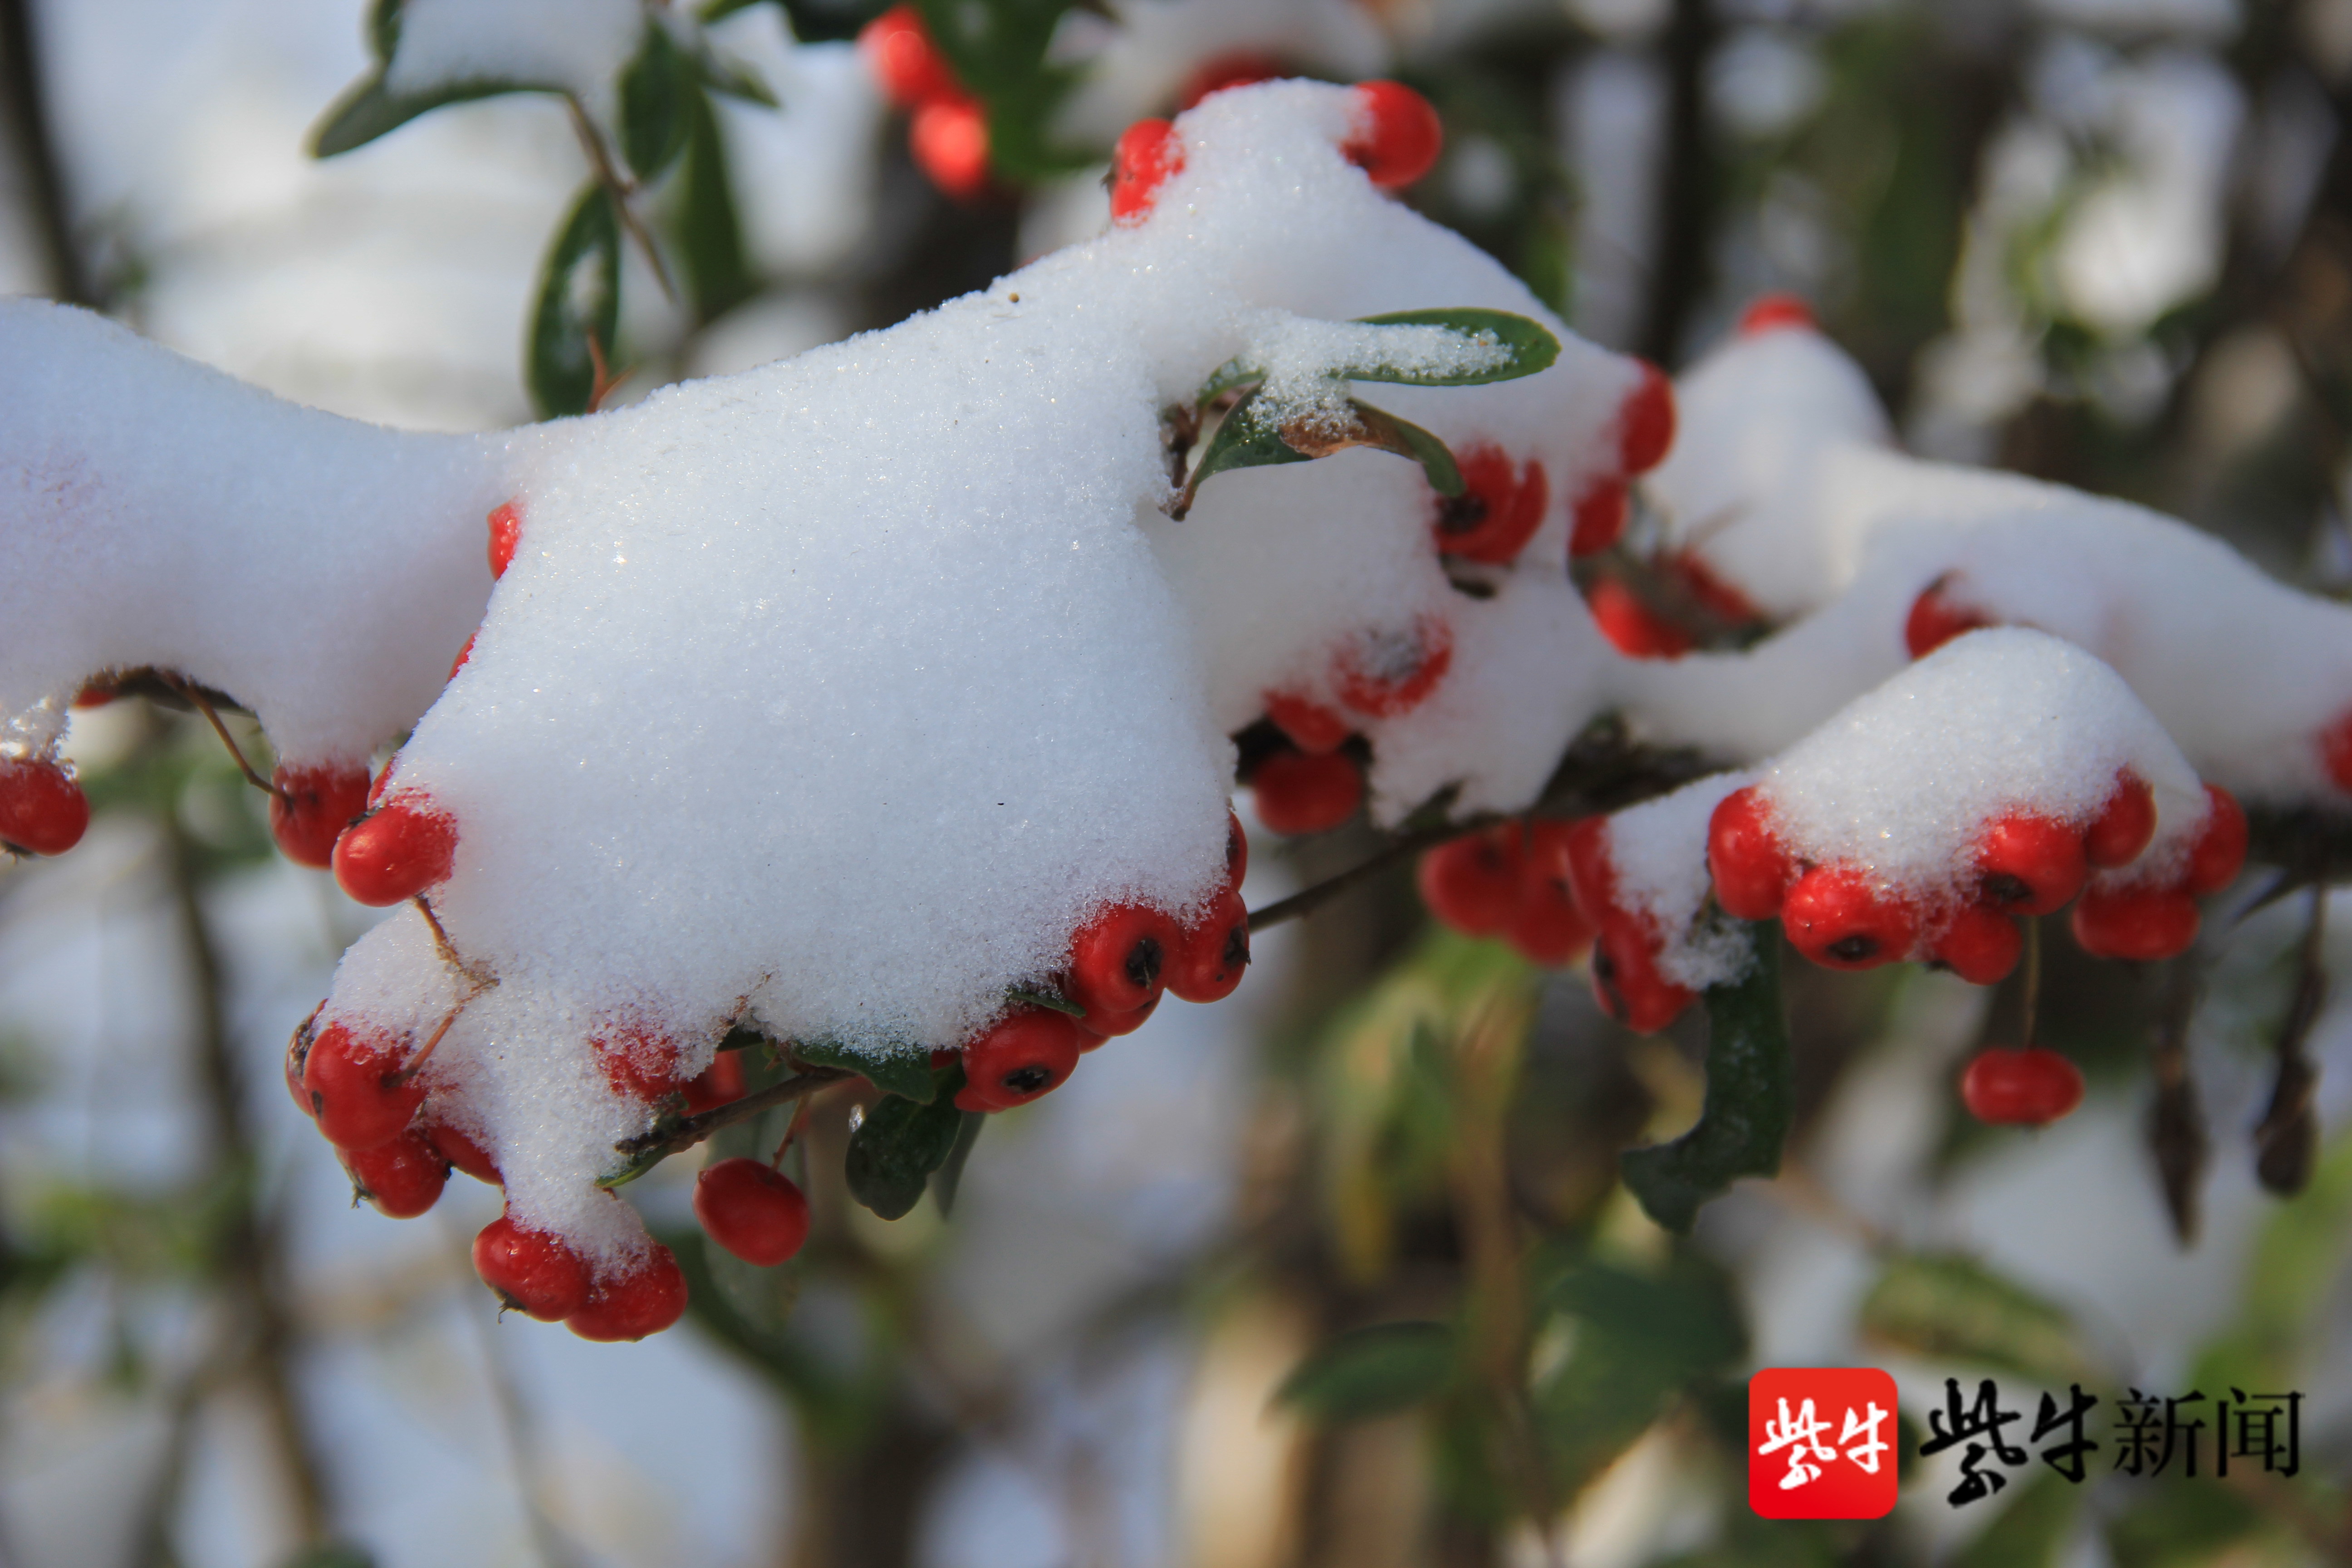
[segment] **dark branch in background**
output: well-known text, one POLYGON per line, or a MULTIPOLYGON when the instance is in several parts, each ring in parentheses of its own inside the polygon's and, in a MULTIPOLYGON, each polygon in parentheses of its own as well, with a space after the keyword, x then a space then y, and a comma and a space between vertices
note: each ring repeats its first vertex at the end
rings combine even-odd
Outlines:
POLYGON ((2176 1241, 2185 1248, 2197 1241, 2201 1215, 2200 1186, 2210 1147, 2201 1105, 2189 1063, 2188 1035, 2201 986, 2200 960, 2196 949, 2171 960, 2165 969, 2165 986, 2151 1062, 2157 1089, 2147 1131, 2176 1241))
POLYGON ((1718 31, 1711 0, 1675 0, 1662 42, 1667 81, 1665 153, 1660 183, 1659 221, 1654 242, 1654 268, 1636 352, 1662 365, 1673 365, 1679 358, 1687 323, 1709 282, 1719 171, 1707 121, 1706 71, 1718 31))
POLYGON ((32 0, 0 0, 0 110, 24 180, 33 229, 43 248, 54 299, 93 307, 100 304, 78 251, 49 123, 32 0))

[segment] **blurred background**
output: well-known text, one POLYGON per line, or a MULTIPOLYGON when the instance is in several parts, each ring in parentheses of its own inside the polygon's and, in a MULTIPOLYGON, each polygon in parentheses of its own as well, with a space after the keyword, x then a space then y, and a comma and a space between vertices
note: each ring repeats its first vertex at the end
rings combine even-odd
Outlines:
MULTIPOLYGON (((1851 975, 1790 965, 1800 1117, 1779 1179, 1741 1184, 1684 1241, 1652 1226, 1617 1180, 1618 1152, 1687 1127, 1699 1109, 1704 1020, 1645 1040, 1603 1017, 1584 979, 1432 928, 1403 863, 1261 940, 1253 978, 1229 1004, 1168 1009, 1037 1105, 992 1120, 948 1220, 929 1203, 888 1224, 848 1201, 837 1175, 852 1096, 823 1100, 812 1131, 813 1243, 756 1288, 714 1288, 686 1208, 694 1160, 674 1160, 632 1191, 698 1281, 687 1324, 631 1347, 494 1314, 465 1253, 497 1195, 460 1179, 428 1218, 398 1224, 367 1209, 278 1082, 282 1047, 372 913, 271 853, 261 805, 200 720, 131 699, 78 713, 68 746, 101 813, 79 854, 0 869, 0 1568, 592 1568, 1859 1564, 2244 1565, 2352 1562, 2352 1015, 2331 1005, 2300 1041, 2285 1025, 2310 952, 2352 973, 2352 908, 2315 932, 2307 894, 2210 922, 2203 949, 2146 973, 2081 960, 2053 931, 2040 1032, 2091 1074, 2084 1109, 2040 1133, 1975 1125, 1951 1087, 1971 1051, 2018 1036, 2020 998, 1909 966, 1851 975), (2006 1409, 2081 1383, 2105 1441, 2118 1395, 2300 1390, 2300 1474, 2122 1476, 2105 1447, 2077 1486, 2034 1460, 1990 1500, 1954 1509, 1957 1455, 1917 1463, 1895 1515, 1869 1524, 1766 1523, 1747 1510, 1743 1377, 1757 1366, 1857 1364, 1897 1374, 1909 1447, 1948 1377, 1996 1377, 2006 1409), (2257 1173, 2252 1128, 2290 1056, 2319 1069, 2305 1158, 2257 1173)), ((1104 226, 1103 158, 1122 125, 1251 71, 1409 80, 1441 109, 1447 155, 1405 199, 1492 251, 1585 334, 1679 368, 1767 289, 1796 292, 1870 371, 1913 447, 2140 500, 2219 532, 2279 576, 2321 593, 2352 587, 2345 507, 2352 349, 2352 0, 968 0, 1027 40, 977 79, 995 153, 983 178, 917 142, 850 40, 876 8, 848 0, 714 5, 709 43, 768 95, 693 90, 672 161, 621 185, 607 389, 567 374, 543 301, 574 256, 550 248, 595 166, 562 100, 535 91, 448 104, 333 158, 308 151, 328 106, 373 68, 362 0, 0 0, 0 290, 75 300, 290 399, 409 428, 486 429, 751 365, 899 319, 1104 226)), ((1359 828, 1253 855, 1253 907, 1364 860, 1379 843, 1359 828)))

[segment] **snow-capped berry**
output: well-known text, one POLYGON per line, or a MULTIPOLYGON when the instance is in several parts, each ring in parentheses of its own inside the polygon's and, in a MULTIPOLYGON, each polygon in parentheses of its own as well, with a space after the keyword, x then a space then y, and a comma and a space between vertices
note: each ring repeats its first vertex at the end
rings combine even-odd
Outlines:
POLYGON ((1396 81, 1380 79, 1360 82, 1354 89, 1350 131, 1341 148, 1344 157, 1364 170, 1375 186, 1394 191, 1417 182, 1433 167, 1443 149, 1444 127, 1435 109, 1419 92, 1396 81))
POLYGON ((650 1103, 679 1091, 683 1086, 678 1075, 679 1053, 677 1043, 660 1029, 639 1023, 627 1021, 606 1024, 589 1042, 602 1075, 615 1094, 650 1103))
POLYGON ((587 1260, 562 1238, 551 1233, 520 1227, 504 1213, 478 1232, 472 1247, 472 1261, 478 1276, 506 1306, 542 1321, 559 1321, 580 1310, 590 1295, 591 1269, 587 1260))
POLYGON ((583 1339, 603 1342, 636 1341, 674 1325, 684 1313, 688 1300, 688 1283, 669 1247, 654 1242, 647 1257, 622 1277, 599 1280, 590 1291, 586 1302, 564 1318, 566 1327, 583 1339))
POLYGON ((1826 967, 1855 971, 1902 960, 1909 954, 1917 939, 1917 916, 1910 904, 1893 889, 1882 887, 1866 872, 1850 865, 1819 867, 1796 879, 1782 904, 1781 918, 1789 939, 1806 957, 1826 967))
POLYGON ((422 1077, 407 1073, 408 1041, 380 1031, 361 1032, 337 1020, 316 1030, 305 1057, 302 1083, 321 1133, 340 1148, 353 1150, 376 1147, 400 1135, 414 1120, 427 1094, 422 1077))
POLYGON ((2243 865, 2249 847, 2249 827, 2245 815, 2233 795, 2218 785, 2206 785, 2210 812, 2192 846, 2185 873, 2187 891, 2200 897, 2221 890, 2235 879, 2243 865))
POLYGON ((1503 932, 1513 947, 1532 963, 1549 967, 1564 967, 1583 955, 1593 944, 1595 931, 1577 905, 1570 886, 1565 841, 1570 826, 1567 823, 1538 820, 1527 825, 1525 852, 1519 858, 1519 884, 1516 904, 1503 932))
POLYGON ((1945 930, 1932 942, 1928 955, 1967 982, 1980 985, 1995 984, 2011 973, 2022 953, 2024 936, 2016 919, 1983 905, 1960 906, 1945 930))
POLYGON ((1248 911, 1238 891, 1228 887, 1196 924, 1185 930, 1165 972, 1166 990, 1186 1002, 1207 1003, 1223 999, 1238 986, 1250 961, 1248 911))
POLYGON ((1289 73, 1283 60, 1257 51, 1244 49, 1222 52, 1196 66, 1178 89, 1174 100, 1179 111, 1188 110, 1208 96, 1224 89, 1282 78, 1289 73))
POLYGON ((2023 1049, 1990 1047, 1975 1055, 1965 1069, 1960 1086, 1964 1105, 1978 1121, 1995 1125, 2045 1125, 2076 1110, 2084 1096, 2084 1078, 2073 1062, 2059 1053, 2039 1047, 2023 1049))
POLYGON ((2065 824, 2026 812, 2014 812, 1995 819, 1980 832, 1974 850, 1979 896, 1988 905, 2010 914, 2029 916, 2053 913, 2081 891, 2089 872, 2082 833, 2065 824))
POLYGON ((1465 447, 1455 455, 1465 488, 1460 495, 1436 498, 1433 532, 1440 553, 1462 559, 1503 565, 1512 562, 1539 528, 1549 499, 1549 483, 1542 462, 1531 459, 1522 468, 1499 447, 1482 444, 1465 447))
POLYGON ((1912 659, 1918 659, 1964 633, 1995 624, 1983 612, 1955 600, 1941 580, 1924 590, 1916 599, 1906 617, 1905 631, 1906 647, 1912 659))
POLYGON ((1740 920, 1757 921, 1779 918, 1796 870, 1775 828, 1771 811, 1760 790, 1752 785, 1734 792, 1718 803, 1709 819, 1706 860, 1717 903, 1727 913, 1740 920))
POLYGON ((430 1211, 446 1185, 450 1165, 423 1131, 412 1128, 392 1141, 370 1149, 339 1151, 340 1157, 353 1181, 358 1196, 373 1203, 380 1212, 394 1219, 414 1217, 430 1211))
POLYGON ((1621 406, 1617 423, 1620 470, 1624 475, 1639 475, 1657 467, 1672 447, 1678 420, 1673 384, 1660 368, 1644 361, 1636 361, 1642 378, 1621 406))
POLYGON ((1633 917, 1614 913, 1600 922, 1592 948, 1591 973, 1595 994, 1605 1012, 1639 1033, 1653 1034, 1668 1027, 1696 999, 1695 993, 1667 979, 1659 969, 1654 944, 1646 925, 1633 917))
POLYGON ((741 1051, 731 1050, 719 1052, 710 1066, 682 1086, 688 1113, 696 1114, 733 1102, 748 1091, 741 1051))
POLYGON ((1386 629, 1362 632, 1342 642, 1332 662, 1332 679, 1336 694, 1346 708, 1371 718, 1392 718, 1412 710, 1433 693, 1451 668, 1454 640, 1451 626, 1441 616, 1423 616, 1405 630, 1386 629))
POLYGON ((1497 936, 1510 924, 1519 907, 1524 858, 1521 833, 1517 824, 1508 824, 1456 838, 1423 852, 1415 877, 1423 900, 1439 921, 1454 931, 1474 937, 1497 936))
POLYGON ((1596 626, 1620 653, 1636 658, 1676 658, 1691 651, 1696 643, 1687 633, 1652 610, 1621 579, 1603 576, 1593 582, 1587 595, 1587 606, 1596 626))
POLYGON ((1122 133, 1114 148, 1109 204, 1115 223, 1139 223, 1150 213, 1161 185, 1184 166, 1183 141, 1168 120, 1146 119, 1133 123, 1122 133))
POLYGON ((1067 992, 1071 1000, 1089 1012, 1119 1013, 1145 1005, 1162 990, 1164 971, 1181 944, 1181 934, 1173 920, 1164 912, 1140 905, 1114 905, 1093 917, 1072 939, 1067 992))
POLYGON ((698 1177, 691 1204, 697 1218, 711 1239, 741 1260, 761 1267, 773 1267, 786 1261, 800 1250, 811 1227, 808 1202, 798 1185, 760 1160, 738 1156, 708 1166, 698 1177))
POLYGON ((478 632, 469 636, 454 659, 447 678, 453 681, 468 661, 478 636, 478 632))
POLYGON ((961 1047, 966 1084, 955 1098, 958 1107, 970 1110, 994 1111, 1030 1102, 1061 1085, 1075 1068, 1085 1044, 1077 1023, 1064 1013, 1042 1008, 1025 1008, 1010 1013, 961 1047))
POLYGON ((90 812, 88 800, 68 770, 56 763, 36 759, 0 759, 0 845, 21 853, 49 856, 61 855, 77 844, 87 828, 90 812))
POLYGON ((2194 898, 2185 890, 2141 886, 2110 890, 2095 886, 2085 890, 2071 910, 2070 926, 2078 946, 2092 956, 2149 962, 2176 956, 2194 943, 2200 926, 2200 914, 2194 898))
POLYGON ((1331 708, 1291 692, 1268 692, 1264 699, 1267 719, 1303 753, 1318 756, 1337 751, 1354 731, 1349 721, 1331 708))
POLYGON ((857 35, 856 47, 869 73, 887 99, 898 107, 909 110, 937 96, 958 91, 958 82, 913 4, 893 5, 865 26, 857 35))
POLYGON ((2152 839, 2158 823, 2152 787, 2136 774, 2127 771, 2118 774, 2116 789, 2084 835, 2084 852, 2091 868, 2110 868, 2124 866, 2137 857, 2152 839))
POLYGON ((453 868, 458 832, 452 817, 433 808, 424 795, 409 794, 393 797, 345 830, 336 842, 331 861, 338 885, 357 902, 380 907, 399 903, 448 879, 453 868))
POLYGON ((1283 835, 1299 835, 1327 831, 1349 820, 1361 804, 1364 790, 1362 775, 1353 759, 1339 752, 1318 756, 1285 751, 1261 760, 1252 771, 1247 781, 1254 791, 1256 816, 1266 827, 1283 835))
POLYGON ((1629 516, 1630 498, 1624 483, 1615 480, 1599 481, 1574 503, 1569 548, 1570 558, 1579 559, 1605 551, 1622 536, 1629 516))
POLYGON ((502 1186, 503 1177, 494 1159, 468 1134, 446 1122, 435 1122, 425 1129, 436 1152, 454 1168, 487 1184, 502 1186))
POLYGON ((1736 329, 1738 335, 1748 337, 1788 328, 1815 329, 1816 320, 1811 307, 1800 297, 1787 292, 1771 292, 1758 297, 1744 310, 1736 329))
POLYGON ((909 150, 914 162, 943 194, 959 200, 971 200, 983 192, 990 183, 990 134, 985 112, 975 100, 958 95, 934 97, 917 109, 909 128, 909 150))
POLYGON ((519 544, 521 516, 519 502, 509 500, 488 514, 488 562, 494 579, 501 578, 511 563, 519 544))
POLYGON ((322 869, 331 864, 335 843, 349 824, 364 811, 372 780, 366 767, 330 764, 299 769, 280 763, 272 772, 274 790, 268 813, 272 835, 284 855, 298 864, 322 869))

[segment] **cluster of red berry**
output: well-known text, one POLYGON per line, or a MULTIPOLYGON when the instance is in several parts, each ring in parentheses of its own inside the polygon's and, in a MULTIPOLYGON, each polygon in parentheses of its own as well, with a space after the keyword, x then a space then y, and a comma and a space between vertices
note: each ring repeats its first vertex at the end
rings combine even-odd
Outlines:
POLYGON ((1593 944, 1595 931, 1579 909, 1570 889, 1568 844, 1571 826, 1557 820, 1512 821, 1439 845, 1423 854, 1416 872, 1423 901, 1440 921, 1465 935, 1502 937, 1532 963, 1562 967, 1580 958, 1593 944))
POLYGON ((913 4, 900 4, 886 11, 861 29, 856 45, 867 68, 891 103, 910 112, 908 148, 914 162, 941 192, 959 200, 972 200, 987 189, 991 178, 989 130, 985 110, 961 85, 913 4))
POLYGON ((1376 721, 1409 713, 1434 693, 1453 667, 1454 632, 1444 617, 1426 614, 1403 629, 1362 632, 1342 640, 1330 655, 1327 680, 1339 708, 1291 689, 1265 693, 1265 716, 1280 741, 1276 748, 1247 762, 1244 781, 1254 790, 1258 818, 1275 831, 1288 835, 1326 831, 1349 819, 1362 803, 1364 782, 1355 741, 1359 721, 1376 721))
MULTIPOLYGON (((1381 189, 1397 190, 1419 181, 1433 167, 1443 148, 1443 124, 1425 97, 1398 82, 1372 79, 1355 85, 1349 133, 1340 151, 1381 189)), ((1151 212, 1162 184, 1184 167, 1183 143, 1170 121, 1152 117, 1132 123, 1114 145, 1111 175, 1111 206, 1115 223, 1139 223, 1151 212)), ((1195 81, 1187 90, 1198 89, 1198 96, 1265 78, 1249 73, 1255 65, 1235 61, 1227 79, 1195 81)))
POLYGON ((961 1047, 965 1081, 954 1102, 961 1110, 989 1113, 1027 1103, 1059 1087, 1074 1071, 1079 1057, 1109 1037, 1132 1033, 1152 1014, 1164 991, 1196 1004, 1221 1000, 1236 989, 1250 961, 1248 912, 1238 889, 1246 869, 1247 845, 1238 819, 1229 816, 1226 880, 1204 910, 1188 925, 1148 906, 1118 903, 1099 912, 1074 935, 1058 988, 1076 1014, 1040 1005, 1019 1005, 961 1047))

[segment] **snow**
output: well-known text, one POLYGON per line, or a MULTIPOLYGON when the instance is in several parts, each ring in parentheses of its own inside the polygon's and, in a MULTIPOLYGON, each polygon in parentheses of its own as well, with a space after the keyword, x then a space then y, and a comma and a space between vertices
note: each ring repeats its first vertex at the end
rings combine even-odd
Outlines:
POLYGON ((1662 974, 1694 993, 1740 979, 1752 951, 1735 923, 1706 909, 1712 887, 1706 858, 1709 820, 1717 805, 1730 794, 1754 781, 1750 773, 1727 772, 1704 777, 1656 799, 1612 815, 1605 834, 1617 902, 1648 924, 1662 974))
POLYGON ((640 0, 404 0, 397 45, 385 70, 385 86, 395 94, 421 96, 473 83, 507 83, 559 89, 569 93, 602 122, 608 122, 616 100, 614 80, 639 49, 649 20, 640 0))

